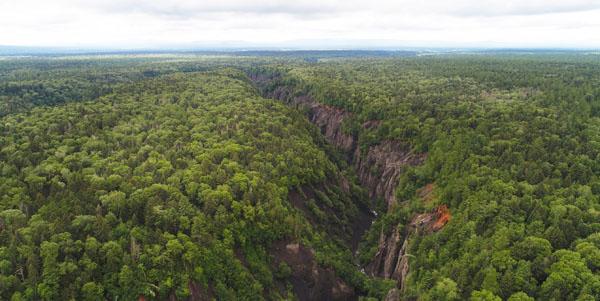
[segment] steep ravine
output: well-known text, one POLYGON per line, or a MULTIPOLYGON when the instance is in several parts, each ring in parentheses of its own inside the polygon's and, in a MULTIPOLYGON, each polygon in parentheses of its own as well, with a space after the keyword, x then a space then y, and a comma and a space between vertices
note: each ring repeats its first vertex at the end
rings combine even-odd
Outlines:
MULTIPOLYGON (((414 166, 422 164, 427 154, 417 154, 411 151, 409 146, 398 141, 386 140, 377 145, 370 146, 364 154, 358 146, 357 139, 353 136, 344 132, 342 126, 343 120, 352 114, 341 109, 319 103, 308 95, 294 96, 287 87, 277 87, 274 91, 264 96, 280 100, 297 107, 306 109, 310 121, 320 128, 326 140, 345 152, 354 166, 361 185, 366 188, 371 199, 381 198, 385 200, 389 208, 396 204, 395 191, 398 179, 408 166, 414 166)), ((377 126, 377 122, 365 122, 364 127, 377 126)))
MULTIPOLYGON (((407 167, 422 164, 426 158, 426 154, 419 154, 412 152, 409 146, 399 141, 387 140, 363 150, 358 146, 357 138, 343 131, 342 125, 345 118, 350 118, 352 114, 341 109, 320 103, 307 95, 295 96, 291 89, 285 86, 278 86, 262 96, 280 100, 290 105, 306 110, 307 116, 312 123, 319 127, 326 140, 346 153, 349 160, 354 166, 360 183, 368 192, 371 199, 384 199, 387 205, 388 210, 397 203, 395 196, 395 190, 399 178, 407 167)), ((433 232, 442 228, 449 219, 449 213, 447 207, 441 206, 431 212, 418 215, 412 219, 410 224, 402 229, 397 228, 388 234, 381 233, 378 245, 378 250, 372 261, 364 267, 365 273, 370 276, 397 280, 397 287, 389 292, 385 300, 398 300, 405 287, 405 282, 409 269, 407 252, 410 240, 414 236, 433 232)), ((251 75, 251 80, 260 83, 271 79, 257 75, 251 75)), ((378 126, 378 121, 369 121, 362 125, 366 128, 378 126)))

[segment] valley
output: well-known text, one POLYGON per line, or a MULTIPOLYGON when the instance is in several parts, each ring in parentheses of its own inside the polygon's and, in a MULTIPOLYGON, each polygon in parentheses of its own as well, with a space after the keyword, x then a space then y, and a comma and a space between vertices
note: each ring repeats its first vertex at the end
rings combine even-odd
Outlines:
POLYGON ((523 300, 594 300, 600 297, 600 61, 597 56, 578 52, 452 54, 428 55, 319 51, 281 54, 276 52, 211 55, 44 57, 9 58, 0 62, 0 300, 523 300))

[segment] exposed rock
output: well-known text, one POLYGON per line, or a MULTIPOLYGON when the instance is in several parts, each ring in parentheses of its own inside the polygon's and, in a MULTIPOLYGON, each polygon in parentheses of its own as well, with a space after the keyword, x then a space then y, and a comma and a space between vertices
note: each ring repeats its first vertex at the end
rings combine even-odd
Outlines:
POLYGON ((367 187, 371 198, 380 197, 384 198, 389 208, 396 204, 395 189, 398 183, 399 176, 403 173, 407 166, 414 166, 422 164, 426 157, 426 154, 416 154, 410 150, 408 146, 398 141, 388 141, 369 147, 366 155, 362 156, 359 148, 355 150, 354 160, 360 182, 367 187))
POLYGON ((355 140, 352 135, 344 133, 342 129, 343 120, 351 116, 351 114, 341 109, 331 106, 323 104, 317 102, 309 96, 299 96, 292 99, 292 104, 308 109, 308 116, 311 122, 320 128, 323 134, 328 141, 337 147, 351 154, 355 146, 355 140))
POLYGON ((334 145, 347 152, 351 152, 354 147, 354 138, 352 135, 346 134, 342 131, 342 123, 344 119, 350 115, 343 110, 325 105, 317 104, 311 106, 310 113, 311 121, 320 128, 326 138, 334 145))
POLYGON ((380 237, 378 250, 373 260, 365 268, 365 272, 371 276, 397 280, 397 285, 401 293, 405 288, 405 283, 409 270, 408 256, 407 255, 409 240, 415 235, 424 235, 442 229, 451 218, 450 212, 446 205, 440 205, 431 212, 417 215, 411 221, 404 231, 403 241, 399 229, 395 228, 390 234, 386 235, 382 232, 380 237), (399 244, 402 239, 402 245, 399 244))
POLYGON ((400 232, 397 228, 387 237, 382 233, 380 237, 379 249, 375 256, 374 260, 365 267, 365 270, 368 275, 374 277, 381 277, 387 279, 394 279, 398 281, 398 287, 402 288, 402 284, 408 273, 408 260, 405 255, 408 248, 408 236, 401 240, 400 232))
POLYGON ((425 234, 437 231, 443 228, 451 218, 450 212, 446 205, 441 205, 436 207, 433 212, 421 214, 412 219, 410 225, 417 233, 425 234))
POLYGON ((287 243, 282 241, 275 244, 272 253, 275 258, 275 263, 277 267, 281 262, 285 262, 292 269, 292 274, 290 278, 293 288, 294 295, 300 300, 357 300, 358 298, 353 289, 339 277, 337 277, 332 269, 320 267, 317 263, 315 258, 315 254, 313 250, 297 243, 287 243))
MULTIPOLYGON (((294 96, 292 91, 288 87, 282 86, 277 86, 272 92, 266 93, 265 97, 276 99, 301 108, 307 109, 310 121, 319 127, 327 140, 331 143, 347 152, 351 153, 354 148, 354 136, 342 132, 342 123, 345 118, 351 116, 351 114, 341 109, 331 106, 319 103, 311 97, 307 95, 298 96, 294 96)), ((252 75, 251 79, 256 82, 260 80, 265 80, 258 75, 252 75)))
POLYGON ((342 175, 339 179, 339 185, 343 192, 348 193, 350 193, 350 183, 346 177, 342 175))
POLYGON ((394 288, 389 291, 384 300, 385 301, 399 301, 400 299, 400 290, 396 289, 398 288, 394 288))
MULTIPOLYGON (((356 140, 352 135, 344 133, 342 129, 343 120, 353 115, 341 109, 319 103, 308 96, 299 96, 291 98, 290 102, 295 105, 307 108, 310 121, 319 127, 325 138, 332 144, 348 153, 353 153, 352 160, 357 171, 359 182, 369 190, 369 197, 373 199, 379 197, 384 198, 389 208, 396 203, 395 192, 399 176, 403 173, 407 166, 414 166, 422 164, 426 158, 426 154, 416 154, 410 150, 409 146, 401 142, 388 140, 368 148, 366 155, 362 156, 361 151, 356 144, 356 140)), ((378 126, 378 121, 364 123, 363 126, 369 127, 378 126)), ((288 92, 277 92, 276 95, 285 99, 289 96, 288 92)))
MULTIPOLYGON (((370 198, 384 198, 389 207, 396 205, 395 190, 399 177, 407 166, 421 165, 426 158, 426 154, 416 154, 411 151, 409 146, 398 141, 384 141, 380 144, 369 147, 363 155, 357 145, 355 137, 343 131, 342 126, 344 119, 349 118, 353 115, 339 108, 319 103, 308 95, 295 96, 292 90, 285 86, 278 86, 270 92, 266 93, 265 97, 281 100, 291 105, 307 109, 310 121, 319 127, 324 136, 329 142, 353 156, 352 160, 356 169, 361 184, 368 189, 370 198)), ((259 85, 265 85, 270 80, 257 75, 251 75, 251 79, 259 85)), ((362 126, 367 129, 379 126, 382 121, 376 120, 364 122, 362 126)))
POLYGON ((190 297, 189 295, 188 301, 204 301, 213 300, 213 296, 212 289, 209 287, 203 287, 199 284, 193 281, 189 281, 188 283, 188 287, 190 292, 190 297))
MULTIPOLYGON (((384 141, 377 145, 370 146, 361 153, 361 149, 357 145, 357 138, 343 131, 342 126, 345 118, 351 118, 352 114, 341 109, 319 103, 309 96, 295 96, 290 88, 283 86, 278 86, 264 96, 284 101, 289 104, 307 109, 310 121, 319 127, 325 138, 331 143, 349 154, 357 172, 359 180, 363 186, 367 188, 370 198, 383 198, 388 205, 388 209, 396 204, 395 191, 400 176, 405 170, 407 166, 414 166, 422 164, 426 158, 426 154, 417 154, 411 151, 409 146, 399 141, 384 141)), ((439 231, 450 219, 449 209, 444 205, 437 208, 434 212, 422 214, 415 217, 402 233, 397 228, 387 235, 381 233, 378 250, 373 261, 365 267, 365 271, 368 275, 397 280, 398 289, 392 289, 384 300, 400 300, 400 295, 404 288, 409 269, 407 253, 410 236, 439 231)), ((422 188, 422 199, 429 201, 433 200, 433 186, 422 188)), ((251 78, 261 86, 266 86, 277 78, 262 78, 257 75, 251 78)), ((378 127, 381 122, 377 120, 363 122, 363 128, 370 129, 378 127)), ((294 291, 301 300, 305 297, 321 297, 325 295, 298 294, 295 283, 294 291)), ((338 294, 338 289, 343 290, 343 286, 336 284, 330 292, 338 294)), ((313 274, 311 277, 318 277, 313 274)))
POLYGON ((402 247, 400 251, 400 255, 398 257, 398 263, 396 264, 396 268, 392 277, 394 279, 399 279, 399 286, 401 291, 404 292, 406 285, 406 281, 409 270, 408 258, 407 254, 408 246, 408 239, 405 239, 402 247))
POLYGON ((451 218, 451 214, 447 206, 445 205, 441 205, 436 208, 436 220, 432 227, 432 231, 437 231, 441 229, 449 222, 451 218))
POLYGON ((382 277, 388 279, 390 279, 394 271, 398 254, 399 256, 400 243, 401 239, 400 232, 397 228, 390 235, 386 237, 383 232, 380 235, 378 250, 372 262, 366 266, 365 270, 368 275, 382 277))
MULTIPOLYGON (((287 252, 293 255, 298 255, 300 252, 300 245, 297 243, 293 243, 291 244, 287 244, 286 247, 286 252, 287 252)), ((312 255, 312 252, 311 253, 312 255)))

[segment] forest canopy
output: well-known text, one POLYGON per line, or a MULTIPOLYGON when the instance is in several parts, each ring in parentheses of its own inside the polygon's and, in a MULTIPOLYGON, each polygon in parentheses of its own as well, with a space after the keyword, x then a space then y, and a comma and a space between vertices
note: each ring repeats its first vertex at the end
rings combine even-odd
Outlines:
MULTIPOLYGON (((243 300, 300 298, 382 299, 397 285, 402 300, 598 300, 600 291, 600 56, 582 53, 493 53, 470 55, 343 57, 305 53, 300 56, 268 54, 257 57, 215 56, 20 58, 0 60, 0 300, 123 300, 144 299, 243 300), (394 201, 389 204, 382 193, 372 192, 356 162, 365 162, 373 149, 389 158, 400 144, 420 159, 403 167, 391 181, 394 201), (401 286, 389 277, 372 276, 364 272, 381 250, 382 238, 394 236, 405 242, 408 271, 401 286), (434 231, 415 235, 410 221, 443 205, 452 217, 434 231), (357 151, 350 154, 332 144, 329 126, 339 126, 334 139, 351 137, 357 151), (340 119, 319 124, 307 109, 323 108, 340 119), (350 288, 331 295, 319 289, 332 283, 350 288), (285 249, 300 253, 305 261, 300 265, 286 257, 285 249), (302 273, 307 265, 325 276, 315 279, 302 273), (313 286, 300 290, 308 278, 313 286), (298 105, 310 100, 309 108, 298 105)), ((366 173, 382 175, 388 166, 373 164, 366 173)))

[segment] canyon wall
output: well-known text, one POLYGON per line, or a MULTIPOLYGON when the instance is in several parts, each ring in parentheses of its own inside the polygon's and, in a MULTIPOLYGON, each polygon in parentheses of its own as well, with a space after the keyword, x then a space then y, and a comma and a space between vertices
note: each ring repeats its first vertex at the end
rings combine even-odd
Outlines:
POLYGON ((444 205, 441 205, 430 212, 421 214, 414 216, 409 224, 402 231, 397 227, 389 234, 385 234, 381 232, 378 246, 378 250, 372 261, 365 267, 365 272, 370 276, 397 280, 397 285, 401 292, 406 288, 405 284, 409 269, 407 252, 410 239, 417 235, 425 235, 442 229, 451 218, 448 208, 444 205))
MULTIPOLYGON (((357 138, 350 134, 343 131, 343 123, 346 118, 351 118, 353 114, 342 109, 317 102, 308 95, 295 96, 293 92, 286 86, 278 86, 271 92, 263 96, 280 100, 290 105, 306 110, 309 120, 314 124, 319 127, 326 140, 348 154, 357 174, 359 181, 367 190, 371 199, 381 198, 386 201, 388 210, 396 204, 395 190, 400 177, 407 167, 421 165, 425 160, 427 155, 412 152, 409 145, 396 140, 386 140, 361 150, 357 142, 357 138)), ((423 235, 437 231, 444 227, 451 217, 448 208, 443 204, 430 212, 417 215, 413 217, 410 223, 401 229, 397 227, 390 233, 386 234, 382 231, 379 239, 378 250, 372 261, 365 268, 365 273, 372 277, 379 277, 397 280, 397 288, 390 290, 385 300, 398 300, 405 289, 409 266, 407 253, 410 239, 416 235, 423 235)), ((421 198, 425 201, 429 201, 432 197, 433 183, 421 188, 421 198)), ((379 121, 373 120, 364 123, 363 128, 372 128, 379 126, 379 121)), ((253 80, 264 80, 264 78, 253 78, 253 80)))
MULTIPOLYGON (((319 103, 308 95, 296 96, 286 87, 277 87, 274 91, 265 96, 281 100, 291 105, 307 110, 309 121, 319 127, 326 140, 347 153, 352 155, 351 159, 357 173, 358 178, 362 186, 366 188, 371 199, 380 198, 385 200, 389 208, 396 203, 395 190, 400 176, 408 166, 414 166, 422 164, 426 158, 426 154, 417 154, 411 151, 409 146, 399 141, 387 140, 379 144, 368 147, 367 150, 361 152, 361 148, 357 145, 357 140, 353 135, 344 132, 342 124, 346 118, 351 118, 352 114, 339 108, 319 103)), ((369 121, 363 125, 365 128, 378 126, 378 121, 369 121)))
POLYGON ((414 166, 422 164, 426 157, 425 154, 414 154, 407 145, 400 142, 387 140, 380 144, 369 147, 366 155, 362 155, 359 148, 355 148, 354 161, 359 181, 369 190, 369 196, 373 199, 379 197, 383 198, 386 202, 389 208, 397 203, 395 195, 395 190, 400 176, 408 166, 414 166))

